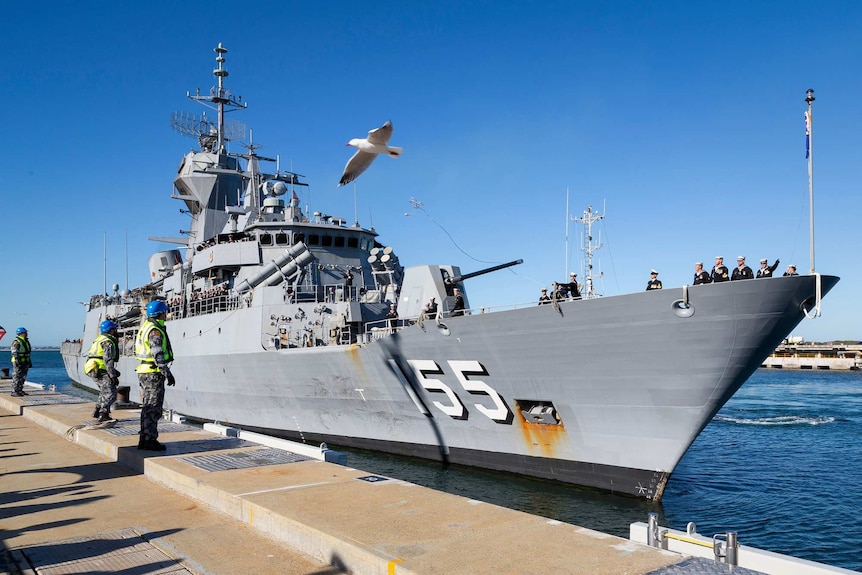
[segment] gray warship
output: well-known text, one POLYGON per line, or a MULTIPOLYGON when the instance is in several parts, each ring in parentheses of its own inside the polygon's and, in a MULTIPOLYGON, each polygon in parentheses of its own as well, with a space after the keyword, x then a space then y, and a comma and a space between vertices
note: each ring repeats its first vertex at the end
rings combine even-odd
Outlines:
POLYGON ((253 145, 244 153, 228 153, 224 112, 246 107, 226 89, 225 49, 219 43, 214 74, 218 82, 208 94, 187 94, 191 99, 217 110, 217 120, 186 128, 197 135, 200 149, 184 155, 174 182, 173 198, 183 203, 191 219, 188 238, 150 238, 183 246, 153 254, 149 260, 150 283, 136 288, 90 297, 81 338, 61 345, 68 376, 79 385, 95 388, 83 371, 86 353, 103 319, 114 319, 120 326, 122 384, 138 399, 133 342, 145 303, 159 298, 169 305, 168 330, 176 357, 172 369, 178 383, 166 393, 165 407, 199 421, 213 421, 312 442, 371 449, 561 481, 659 501, 672 471, 696 437, 724 404, 840 278, 818 274, 720 283, 491 310, 470 308, 468 279, 518 262, 466 273, 454 264, 403 266, 392 248, 381 242, 375 230, 302 208, 295 190, 305 184, 296 173, 279 170, 275 160, 257 155, 253 145), (453 312, 455 287, 463 292, 466 310, 453 312), (424 311, 432 296, 440 304, 436 315, 424 311), (393 303, 400 318, 392 322, 385 316, 393 303))

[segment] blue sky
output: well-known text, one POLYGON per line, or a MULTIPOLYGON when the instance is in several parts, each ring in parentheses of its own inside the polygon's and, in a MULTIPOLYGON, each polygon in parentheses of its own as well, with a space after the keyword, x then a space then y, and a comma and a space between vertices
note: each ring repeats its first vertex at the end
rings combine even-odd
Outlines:
POLYGON ((761 256, 809 269, 808 180, 804 149, 805 90, 814 88, 816 270, 843 278, 824 302, 822 318, 804 322, 794 333, 810 340, 862 339, 858 229, 862 103, 858 62, 862 61, 862 4, 853 2, 377 2, 156 3, 101 2, 11 3, 0 23, 0 82, 4 93, 2 143, 5 168, 3 199, 4 271, 0 289, 0 324, 8 330, 27 325, 34 345, 51 345, 82 335, 84 301, 112 283, 132 287, 147 281, 147 256, 168 246, 148 241, 148 236, 176 236, 189 222, 170 195, 179 160, 196 142, 170 130, 170 113, 204 111, 184 94, 213 86, 214 48, 221 41, 227 49, 228 87, 250 105, 228 117, 250 126, 261 154, 280 157, 283 166, 304 175, 311 188, 301 199, 313 209, 375 227, 403 264, 454 263, 467 272, 523 257, 524 265, 467 281, 472 307, 535 301, 541 287, 583 268, 579 224, 566 225, 567 189, 570 215, 579 216, 589 204, 607 214, 596 231, 604 246, 593 263, 603 274, 596 287, 607 295, 643 290, 653 267, 666 287, 691 283, 694 262, 745 255, 754 269, 761 256), (335 186, 353 149, 343 145, 387 120, 396 127, 390 144, 405 148, 400 159, 379 158, 355 185, 335 186), (424 212, 412 209, 410 197, 423 202, 424 212))

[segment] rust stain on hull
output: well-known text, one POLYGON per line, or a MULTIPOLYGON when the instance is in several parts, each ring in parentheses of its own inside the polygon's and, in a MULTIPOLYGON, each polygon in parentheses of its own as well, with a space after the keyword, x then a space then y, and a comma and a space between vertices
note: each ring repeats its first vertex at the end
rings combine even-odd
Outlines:
POLYGON ((553 458, 557 458, 557 447, 564 439, 568 435, 565 427, 560 421, 556 424, 545 424, 529 422, 523 416, 520 405, 516 404, 515 415, 526 445, 536 455, 540 455, 544 457, 553 458))

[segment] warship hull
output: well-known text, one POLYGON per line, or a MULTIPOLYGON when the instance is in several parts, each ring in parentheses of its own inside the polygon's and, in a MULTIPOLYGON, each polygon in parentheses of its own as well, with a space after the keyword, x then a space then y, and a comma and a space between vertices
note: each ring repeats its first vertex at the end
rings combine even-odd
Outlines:
MULTIPOLYGON (((167 327, 174 349, 176 386, 167 389, 164 406, 195 419, 213 421, 316 441, 423 457, 567 482, 658 501, 678 461, 713 416, 803 318, 815 299, 837 284, 838 277, 813 275, 720 283, 590 299, 414 322, 395 333, 382 333, 377 339, 346 345, 277 349, 265 345, 272 317, 295 311, 280 303, 167 321, 167 327)), ((93 380, 83 373, 82 345, 66 343, 62 349, 68 374, 78 384, 93 388, 93 380)), ((138 394, 134 357, 120 358, 121 384, 138 394)), ((88 312, 84 341, 93 339, 106 310, 97 307, 88 312)))
MULTIPOLYGON (((186 152, 174 177, 173 199, 181 202, 190 222, 182 238, 150 238, 184 247, 156 252, 149 257, 149 283, 127 291, 90 296, 82 338, 61 346, 67 371, 74 383, 95 387, 82 368, 100 331, 118 337, 120 384, 130 388, 131 398, 139 400, 134 345, 144 312, 157 321, 167 320, 176 386, 167 389, 164 406, 189 417, 340 445, 361 447, 546 478, 657 500, 679 460, 709 420, 807 314, 817 315, 821 298, 839 278, 817 275, 737 281, 598 298, 588 272, 584 292, 570 282, 567 301, 561 289, 547 306, 531 303, 502 310, 470 309, 466 281, 517 264, 522 260, 467 273, 450 264, 403 267, 391 246, 380 243, 376 230, 303 206, 297 191, 307 186, 299 174, 279 169, 278 159, 259 156, 250 142, 243 154, 228 150, 239 129, 225 124, 225 112, 243 110, 248 104, 226 87, 226 47, 217 45, 213 88, 186 93, 187 98, 217 112, 216 120, 179 113, 171 119, 177 132, 197 138, 199 149, 186 152)), ((140 342, 139 351, 166 370, 161 353, 140 342)), ((589 208, 582 220, 589 227, 598 217, 589 208)), ((386 122, 384 141, 392 134, 393 124, 386 122)), ((589 271, 593 247, 586 245, 589 271)), ((368 138, 382 138, 378 128, 368 138)))

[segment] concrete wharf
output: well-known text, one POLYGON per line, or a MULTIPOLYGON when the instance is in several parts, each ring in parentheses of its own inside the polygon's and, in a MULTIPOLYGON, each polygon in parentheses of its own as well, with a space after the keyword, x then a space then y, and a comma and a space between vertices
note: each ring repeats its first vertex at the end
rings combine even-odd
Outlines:
POLYGON ((782 344, 764 361, 761 367, 772 369, 807 370, 846 370, 857 371, 862 369, 862 345, 854 344, 782 344))
MULTIPOLYGON (((678 575, 728 573, 727 565, 649 546, 577 526, 433 490, 388 477, 376 476, 350 467, 290 453, 183 424, 160 421, 160 440, 169 447, 164 454, 138 450, 139 412, 116 410, 114 427, 93 428, 92 402, 49 391, 28 389, 28 397, 9 397, 9 384, 0 385, 0 525, 4 549, 0 572, 32 574, 106 573, 141 574, 147 573, 333 575, 341 573, 385 575, 542 573, 598 575, 678 575)), ((756 572, 736 567, 733 572, 742 575, 756 572)))

